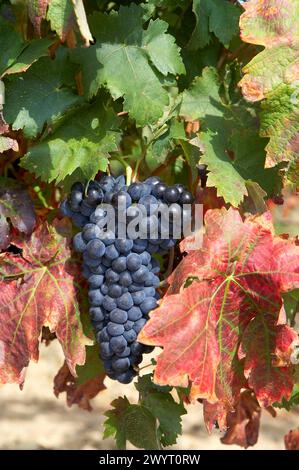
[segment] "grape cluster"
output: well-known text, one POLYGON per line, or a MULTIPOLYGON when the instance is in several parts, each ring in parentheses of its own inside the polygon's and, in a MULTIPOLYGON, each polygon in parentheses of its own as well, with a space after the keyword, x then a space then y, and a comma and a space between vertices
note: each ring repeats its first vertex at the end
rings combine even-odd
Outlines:
MULTIPOLYGON (((180 184, 168 187, 158 177, 150 177, 146 181, 133 183, 126 187, 124 176, 116 178, 105 175, 98 181, 92 181, 86 187, 80 183, 75 183, 72 187, 70 197, 60 205, 63 215, 72 217, 73 223, 83 230, 75 235, 73 241, 74 249, 83 255, 83 274, 89 284, 90 317, 95 330, 106 372, 109 377, 123 383, 129 383, 136 374, 137 365, 142 361, 142 354, 152 351, 151 347, 138 343, 137 336, 147 321, 149 312, 157 306, 159 279, 160 264, 152 254, 168 251, 176 242, 171 233, 168 239, 161 237, 161 218, 154 213, 160 214, 164 206, 174 203, 179 207, 193 202, 192 195, 180 184), (127 224, 137 216, 137 203, 145 209, 146 215, 142 220, 139 227, 146 237, 133 239, 118 237, 118 228, 113 232, 107 228, 107 214, 104 203, 112 205, 116 210, 121 206, 125 209, 127 224), (148 229, 157 228, 158 237, 147 239, 148 229)), ((177 207, 170 215, 174 217, 177 207)))

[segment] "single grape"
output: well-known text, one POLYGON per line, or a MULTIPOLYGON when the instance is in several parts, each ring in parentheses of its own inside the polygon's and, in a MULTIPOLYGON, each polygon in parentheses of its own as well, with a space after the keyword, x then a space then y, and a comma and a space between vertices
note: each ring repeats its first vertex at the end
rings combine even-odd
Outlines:
POLYGON ((132 251, 137 252, 135 253, 140 253, 144 252, 147 248, 148 244, 147 240, 143 239, 135 239, 133 243, 133 247, 132 251))
POLYGON ((139 201, 140 198, 142 193, 142 183, 137 182, 131 184, 128 189, 128 193, 133 201, 139 201))
POLYGON ((157 300, 153 297, 146 297, 146 299, 140 304, 140 308, 143 314, 147 314, 150 311, 156 308, 157 304, 157 300))
POLYGON ((129 239, 116 239, 115 242, 115 246, 118 251, 123 254, 126 254, 130 252, 130 251, 133 247, 133 241, 129 239))
POLYGON ((145 325, 147 320, 144 318, 140 318, 142 319, 137 320, 134 325, 133 327, 134 331, 138 334, 144 326, 145 325))
POLYGON ((125 331, 128 331, 133 328, 134 324, 134 322, 130 320, 127 320, 124 324, 125 331))
POLYGON ((80 232, 73 237, 73 246, 75 250, 75 251, 83 253, 84 252, 86 248, 86 244, 82 236, 82 233, 80 232))
MULTIPOLYGON (((131 352, 130 349, 131 348, 127 346, 124 350, 124 351, 119 353, 115 353, 116 356, 120 358, 124 358, 130 356, 131 352)), ((126 333, 125 331, 124 335, 126 333)))
POLYGON ((91 289, 93 290, 89 290, 88 295, 90 304, 93 306, 101 306, 103 301, 103 295, 100 290, 101 289, 91 289))
POLYGON ((96 275, 94 274, 90 276, 88 280, 90 288, 93 289, 100 288, 104 281, 104 276, 102 275, 96 275))
POLYGON ((107 331, 107 329, 105 326, 101 331, 97 333, 96 338, 98 343, 109 342, 111 338, 107 331))
POLYGON ((89 310, 90 315, 92 320, 95 321, 103 321, 105 317, 103 312, 102 308, 98 307, 91 307, 89 310))
POLYGON ((135 306, 132 306, 128 311, 128 319, 132 321, 136 321, 142 317, 142 313, 140 308, 135 306))
POLYGON ((127 311, 116 308, 110 312, 110 320, 115 323, 118 323, 123 324, 127 321, 128 317, 127 311))
POLYGON ((84 199, 81 204, 80 206, 80 210, 81 214, 87 217, 90 217, 94 210, 94 208, 90 206, 86 199, 84 199))
POLYGON ((127 256, 126 264, 129 271, 136 271, 140 268, 142 264, 142 260, 140 256, 139 255, 135 253, 132 253, 127 256))
POLYGON ((101 188, 89 188, 87 192, 87 196, 86 200, 88 204, 92 207, 94 207, 102 203, 104 198, 104 196, 103 192, 101 188))
POLYGON ((129 369, 125 372, 120 374, 117 374, 117 380, 121 383, 126 384, 130 383, 135 375, 136 375, 135 372, 129 369))
POLYGON ((112 269, 118 273, 122 273, 121 272, 126 270, 127 265, 126 261, 126 257, 120 256, 122 257, 120 257, 116 259, 112 262, 112 269))
POLYGON ((108 295, 104 295, 106 296, 103 299, 102 305, 107 311, 111 311, 117 308, 117 304, 116 300, 108 295))
POLYGON ((141 259, 142 264, 146 265, 147 266, 151 261, 151 255, 146 251, 145 251, 139 255, 141 259))
POLYGON ((119 253, 115 246, 115 244, 112 244, 107 247, 106 248, 105 254, 106 258, 112 261, 113 260, 119 257, 119 253))
POLYGON ((74 189, 71 193, 70 198, 70 206, 73 211, 78 212, 80 211, 80 205, 83 199, 83 193, 75 190, 74 189))
POLYGON ((108 295, 113 298, 117 298, 121 296, 122 294, 122 287, 120 285, 116 284, 113 284, 109 286, 108 291, 108 295))
POLYGON ((110 268, 106 271, 105 278, 107 283, 110 284, 114 284, 118 282, 120 278, 120 276, 117 272, 113 271, 114 270, 110 268))
POLYGON ((133 305, 133 301, 132 297, 130 293, 124 293, 116 300, 117 304, 117 306, 121 309, 125 310, 129 310, 133 305))
POLYGON ((87 253, 90 258, 98 259, 102 257, 105 253, 105 246, 103 242, 101 240, 97 239, 92 239, 94 240, 91 240, 87 243, 86 250, 87 253))
POLYGON ((107 359, 111 358, 114 355, 109 343, 110 342, 104 342, 100 344, 100 348, 101 356, 103 359, 107 359))
POLYGON ((128 358, 117 358, 112 360, 112 368, 117 372, 124 372, 129 369, 130 365, 130 362, 128 358))
POLYGON ((132 280, 131 274, 127 271, 123 271, 119 276, 119 284, 124 287, 127 287, 131 285, 133 281, 132 280))
POLYGON ((109 322, 107 326, 107 331, 109 335, 114 336, 119 336, 123 334, 124 332, 124 327, 122 324, 111 322, 109 322))
POLYGON ((180 196, 179 202, 181 203, 179 204, 192 204, 194 201, 194 199, 191 193, 187 191, 184 191, 180 196))
POLYGON ((180 192, 178 190, 175 186, 169 186, 165 191, 163 197, 164 195, 164 200, 168 203, 175 203, 179 200, 180 196, 180 192))
POLYGON ((141 265, 139 269, 136 271, 132 273, 132 277, 133 281, 139 283, 143 282, 148 274, 149 273, 148 268, 143 265, 141 265))
POLYGON ((124 351, 127 346, 127 342, 123 336, 113 336, 110 341, 110 346, 112 350, 116 353, 120 353, 124 351))
POLYGON ((82 232, 82 236, 86 243, 94 239, 100 238, 102 233, 100 229, 97 225, 90 223, 89 223, 85 225, 82 232))
POLYGON ((108 293, 108 286, 105 282, 101 287, 101 291, 103 295, 107 295, 108 293))
POLYGON ((125 339, 126 339, 128 343, 130 343, 136 340, 137 336, 137 334, 134 329, 129 329, 131 330, 125 331, 123 335, 125 339))
POLYGON ((135 305, 139 305, 144 301, 146 296, 144 291, 138 291, 136 292, 131 294, 134 304, 135 305))

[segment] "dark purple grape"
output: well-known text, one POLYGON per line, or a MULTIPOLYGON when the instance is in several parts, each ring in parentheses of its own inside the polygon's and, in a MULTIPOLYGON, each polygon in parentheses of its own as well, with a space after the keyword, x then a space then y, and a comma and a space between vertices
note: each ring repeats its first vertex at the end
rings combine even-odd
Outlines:
POLYGON ((127 311, 116 308, 110 312, 110 320, 115 323, 118 323, 123 324, 127 321, 128 317, 127 311))
POLYGON ((171 186, 166 189, 163 196, 165 201, 168 203, 175 203, 179 200, 180 196, 180 194, 178 190, 175 186, 171 186))
POLYGON ((120 285, 116 284, 113 284, 109 286, 108 291, 108 295, 113 298, 117 298, 121 296, 122 294, 122 287, 120 285))
POLYGON ((187 191, 184 191, 180 196, 179 202, 181 203, 179 204, 192 204, 194 201, 194 199, 191 193, 187 191))
POLYGON ((125 330, 124 329, 123 325, 118 323, 110 322, 109 322, 107 326, 107 331, 109 335, 114 336, 119 336, 123 334, 125 330))

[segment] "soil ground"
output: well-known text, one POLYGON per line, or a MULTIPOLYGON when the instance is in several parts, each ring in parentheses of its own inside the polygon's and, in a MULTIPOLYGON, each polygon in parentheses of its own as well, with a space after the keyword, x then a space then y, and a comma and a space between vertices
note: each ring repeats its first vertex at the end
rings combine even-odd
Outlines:
MULTIPOLYGON (((57 341, 53 341, 49 347, 42 345, 39 364, 31 363, 29 367, 23 391, 20 391, 16 385, 5 385, 0 390, 0 399, 1 403, 0 416, 1 429, 0 438, 0 449, 114 449, 114 440, 102 440, 104 414, 113 399, 125 393, 132 402, 138 398, 133 385, 121 385, 106 379, 107 389, 99 394, 92 402, 93 412, 88 412, 81 410, 76 407, 68 408, 65 401, 65 393, 57 399, 53 393, 53 379, 63 360, 61 349, 57 341)), ((220 441, 221 434, 216 430, 211 435, 207 434, 202 417, 202 405, 189 405, 189 414, 183 417, 183 434, 174 448, 186 450, 199 449, 239 449, 239 447, 222 445, 220 441)), ((281 411, 275 419, 266 413, 263 414, 259 440, 254 449, 284 449, 283 437, 291 429, 299 425, 299 409, 289 413, 281 411)))

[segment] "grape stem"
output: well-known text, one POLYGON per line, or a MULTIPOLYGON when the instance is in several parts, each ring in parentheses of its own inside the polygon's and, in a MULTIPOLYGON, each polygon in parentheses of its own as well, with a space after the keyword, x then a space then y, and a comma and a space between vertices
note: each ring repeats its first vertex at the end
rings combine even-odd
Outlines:
POLYGON ((126 174, 126 184, 129 185, 131 184, 132 179, 132 175, 133 171, 130 165, 126 162, 124 158, 120 156, 114 156, 113 159, 118 160, 124 166, 126 174))

